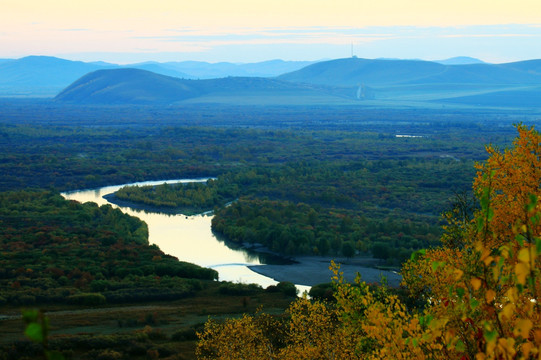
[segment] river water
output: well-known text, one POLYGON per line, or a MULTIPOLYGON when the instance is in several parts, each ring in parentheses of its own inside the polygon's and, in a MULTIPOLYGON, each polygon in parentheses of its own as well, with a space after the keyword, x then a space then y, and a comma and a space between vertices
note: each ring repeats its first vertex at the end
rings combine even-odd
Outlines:
MULTIPOLYGON (((73 191, 61 194, 64 198, 81 202, 94 202, 99 205, 110 204, 116 208, 120 208, 123 212, 137 217, 146 222, 149 230, 149 243, 158 245, 163 252, 174 256, 180 260, 211 268, 219 272, 219 280, 247 283, 255 283, 264 287, 277 284, 275 280, 254 272, 246 266, 251 265, 263 265, 258 256, 243 249, 231 249, 216 237, 211 230, 212 213, 190 216, 164 214, 118 206, 107 201, 103 196, 114 192, 125 185, 157 185, 165 183, 174 183, 203 182, 208 179, 177 179, 173 180, 152 181, 103 187, 97 189, 73 191)), ((297 286, 300 291, 309 290, 307 286, 297 286)))

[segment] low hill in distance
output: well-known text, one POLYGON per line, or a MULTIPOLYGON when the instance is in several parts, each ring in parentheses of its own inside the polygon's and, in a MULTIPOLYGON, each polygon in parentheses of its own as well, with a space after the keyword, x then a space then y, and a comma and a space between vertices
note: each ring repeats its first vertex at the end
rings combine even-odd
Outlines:
POLYGON ((74 103, 105 103, 109 104, 132 103, 159 103, 176 101, 196 96, 199 94, 198 90, 179 79, 154 73, 149 71, 136 69, 106 69, 92 72, 84 76, 66 88, 55 97, 56 100, 74 103))
POLYGON ((46 97, 57 93, 63 88, 78 78, 89 72, 102 68, 100 65, 75 61, 66 60, 53 57, 41 56, 31 56, 15 60, 6 60, 0 62, 0 96, 20 96, 46 97))
POLYGON ((324 87, 292 83, 275 79, 251 77, 233 77, 204 80, 198 80, 180 79, 162 75, 139 69, 108 69, 93 72, 82 77, 57 95, 54 100, 62 102, 86 104, 137 104, 174 103, 194 99, 204 102, 241 101, 255 97, 260 102, 271 103, 275 102, 279 103, 285 98, 304 98, 307 102, 309 98, 335 98, 338 102, 341 98, 326 92, 324 87))
POLYGON ((444 65, 457 65, 476 64, 480 64, 485 63, 485 62, 479 59, 471 57, 465 56, 456 56, 458 57, 454 57, 442 60, 439 60, 433 61, 444 65))
MULTIPOLYGON (((506 98, 505 104, 498 101, 485 101, 465 100, 466 97, 475 96, 490 97, 490 94, 508 92, 515 95, 517 90, 526 98, 535 98, 538 93, 538 88, 541 83, 541 60, 534 60, 502 64, 472 63, 461 65, 446 65, 435 62, 416 60, 375 60, 355 58, 346 58, 313 64, 300 70, 279 76, 280 80, 346 89, 359 88, 369 89, 370 99, 378 101, 372 103, 381 106, 433 106, 441 100, 447 105, 467 106, 512 107, 522 108, 531 103, 523 101, 517 96, 506 98)), ((533 103, 534 107, 540 107, 541 105, 533 103)))
POLYGON ((314 62, 273 60, 257 63, 236 64, 230 63, 211 63, 191 61, 162 63, 156 62, 148 62, 126 65, 107 63, 102 61, 90 62, 73 61, 49 56, 29 56, 18 59, 0 59, 0 97, 53 97, 76 80, 88 73, 101 69, 135 68, 150 71, 159 74, 186 79, 201 79, 218 78, 230 76, 273 77, 285 73, 297 70, 314 62))
POLYGON ((304 67, 315 63, 315 61, 287 61, 276 59, 267 61, 252 63, 237 64, 226 62, 212 63, 197 61, 169 62, 160 64, 161 66, 189 74, 191 78, 202 79, 206 79, 219 78, 231 76, 240 77, 275 77, 282 74, 298 70, 304 67))
POLYGON ((352 86, 363 84, 370 86, 378 86, 410 84, 477 84, 481 85, 498 84, 537 84, 541 82, 541 60, 534 60, 515 63, 501 64, 484 64, 446 65, 434 62, 417 60, 376 60, 355 58, 340 59, 316 63, 294 72, 281 75, 279 79, 288 81, 315 84, 324 84, 330 86, 352 86))
MULTIPOLYGON (((430 107, 453 106, 463 108, 481 107, 538 108, 537 99, 541 82, 541 59, 503 64, 469 63, 462 65, 446 65, 435 62, 416 60, 394 60, 346 58, 315 63, 298 70, 272 78, 252 77, 230 77, 198 80, 174 77, 138 69, 117 68, 93 72, 82 77, 57 95, 56 101, 76 103, 99 104, 206 103, 245 104, 269 105, 276 104, 329 105, 360 104, 376 107, 430 107)), ((168 67, 167 74, 181 74, 179 68, 174 69, 175 63, 147 63, 138 65, 151 69, 168 67)), ((184 66, 192 66, 192 70, 203 66, 198 62, 185 62, 184 66)), ((234 64, 222 63, 213 65, 224 70, 234 64)), ((472 62, 476 59, 457 59, 449 61, 472 62)), ((291 65, 278 61, 283 70, 291 65)), ((276 65, 269 61, 269 66, 276 69, 276 65)), ((261 68, 264 63, 260 63, 255 67, 261 68)))

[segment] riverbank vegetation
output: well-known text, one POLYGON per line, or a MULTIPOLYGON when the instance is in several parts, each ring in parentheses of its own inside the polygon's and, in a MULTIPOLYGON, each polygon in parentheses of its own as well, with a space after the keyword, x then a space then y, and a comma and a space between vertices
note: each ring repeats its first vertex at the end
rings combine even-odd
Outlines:
POLYGON ((403 266, 404 284, 414 302, 407 303, 384 287, 371 288, 359 279, 354 284, 344 283, 338 266, 334 265, 334 297, 332 302, 298 298, 282 316, 271 316, 264 314, 248 315, 223 321, 209 320, 200 336, 197 352, 199 359, 227 359, 250 358, 299 359, 538 359, 541 354, 541 229, 540 183, 541 179, 541 135, 532 129, 519 125, 519 135, 512 149, 501 152, 488 146, 490 157, 486 163, 479 165, 474 187, 480 207, 470 219, 458 211, 450 215, 446 234, 442 238, 442 246, 418 252, 403 266))
POLYGON ((123 187, 116 191, 109 200, 114 203, 119 200, 135 206, 142 205, 147 209, 150 208, 155 209, 159 212, 168 212, 181 213, 187 215, 191 215, 206 212, 232 201, 238 196, 239 190, 237 184, 232 184, 228 187, 222 186, 218 186, 218 182, 213 179, 209 179, 204 183, 196 182, 169 184, 166 183, 158 186, 141 186, 133 185, 123 187))
POLYGON ((441 234, 439 216, 450 204, 455 192, 465 192, 471 185, 468 179, 474 175, 473 162, 447 158, 406 158, 400 160, 390 159, 374 161, 361 158, 294 162, 279 164, 246 165, 242 168, 224 173, 206 183, 125 187, 116 192, 114 196, 134 203, 162 207, 164 212, 180 208, 188 211, 216 209, 212 224, 213 230, 238 244, 261 244, 274 252, 284 255, 334 255, 351 257, 357 253, 374 256, 396 266, 408 257, 413 251, 436 245, 441 234), (236 198, 240 198, 229 206, 225 204, 236 198))
MULTIPOLYGON (((81 359, 154 358, 195 359, 196 331, 202 331, 209 314, 216 319, 246 313, 254 315, 261 305, 267 313, 282 314, 293 298, 291 283, 266 289, 214 282, 215 272, 176 260, 146 242, 146 225, 109 207, 65 201, 58 192, 148 180, 184 178, 216 177, 216 192, 207 195, 203 184, 186 198, 200 197, 200 208, 219 206, 216 227, 232 240, 249 243, 267 231, 277 236, 265 244, 272 249, 284 244, 284 252, 299 253, 334 253, 369 252, 397 265, 414 249, 435 245, 438 235, 439 216, 455 193, 469 189, 473 162, 485 160, 484 144, 507 145, 514 134, 510 124, 524 117, 514 112, 472 112, 457 110, 370 109, 363 107, 252 107, 199 106, 191 108, 163 107, 85 107, 60 105, 46 101, 0 99, 0 207, 0 308, 2 312, 0 340, 0 359, 37 358, 40 346, 22 340, 24 329, 19 311, 22 307, 41 307, 50 319, 50 348, 61 350, 66 358, 81 359), (292 236, 308 240, 288 246, 292 236), (239 198, 230 208, 221 208, 224 202, 239 198)), ((463 303, 455 297, 472 292, 479 303, 492 288, 502 302, 501 289, 493 287, 486 276, 471 272, 481 283, 466 274, 453 289, 452 305, 463 303)), ((422 272, 435 281, 441 279, 438 272, 448 267, 436 264, 428 251, 422 272)), ((287 315, 259 317, 282 335, 275 321, 288 323, 287 315)), ((473 334, 468 321, 453 316, 452 321, 473 334)), ((325 326, 332 330, 340 326, 334 311, 325 326)), ((376 341, 366 337, 360 347, 381 348, 376 341)), ((529 274, 522 264, 520 276, 530 286, 529 274)), ((474 328, 491 336, 493 328, 474 328)), ((333 291, 323 291, 328 300, 333 291)), ((424 330, 428 320, 419 320, 424 330)), ((403 318, 410 322, 410 311, 403 318)))
POLYGON ((24 330, 19 308, 39 308, 45 310, 51 327, 48 347, 67 358, 104 359, 127 357, 138 359, 172 356, 184 352, 192 355, 175 357, 176 359, 193 358, 197 331, 209 315, 232 314, 245 311, 255 311, 259 305, 271 309, 285 309, 297 293, 290 291, 293 284, 283 283, 265 290, 256 284, 236 284, 215 282, 217 271, 181 261, 164 253, 155 245, 148 245, 148 231, 145 223, 108 205, 98 207, 95 203, 82 204, 66 200, 56 192, 39 190, 0 192, 0 310, 0 359, 34 359, 42 355, 42 346, 21 339, 24 330))
POLYGON ((37 304, 58 303, 93 305, 181 298, 191 295, 202 287, 201 280, 213 280, 217 278, 216 271, 181 261, 164 253, 155 245, 148 245, 148 231, 145 223, 110 206, 98 206, 93 203, 81 204, 63 199, 60 195, 49 191, 19 191, 0 193, 0 292, 0 304, 31 306, 37 304))
MULTIPOLYGON (((100 126, 88 127, 61 125, 50 126, 22 124, 0 125, 1 138, 0 169, 5 174, 0 181, 0 189, 33 187, 69 190, 160 178, 217 177, 216 183, 178 186, 171 185, 146 189, 124 189, 116 196, 171 211, 181 210, 190 213, 212 209, 240 197, 243 205, 265 200, 287 207, 289 203, 308 205, 329 221, 329 250, 325 241, 312 241, 303 246, 288 246, 291 231, 285 230, 283 239, 269 239, 265 244, 270 249, 277 240, 284 254, 342 254, 342 244, 347 252, 353 244, 356 252, 376 254, 390 264, 399 264, 413 251, 436 242, 439 236, 439 216, 447 208, 455 193, 467 192, 471 187, 469 179, 473 176, 473 162, 485 158, 483 144, 491 142, 505 144, 512 134, 506 127, 458 122, 428 121, 428 115, 416 114, 428 122, 380 123, 313 123, 315 128, 280 129, 267 121, 264 129, 223 127, 204 127, 152 126, 148 123, 138 124, 138 128, 122 126, 100 126), (364 227, 353 231, 336 223, 342 218, 364 227), (418 137, 396 137, 403 131, 418 137), (400 230, 405 223, 409 229, 400 230)), ((217 212, 217 218, 223 220, 216 229, 235 242, 249 242, 260 229, 246 217, 242 226, 236 223, 237 219, 225 209, 217 212)), ((305 231, 310 225, 301 221, 292 227, 305 231)), ((321 238, 322 231, 308 237, 321 238)))

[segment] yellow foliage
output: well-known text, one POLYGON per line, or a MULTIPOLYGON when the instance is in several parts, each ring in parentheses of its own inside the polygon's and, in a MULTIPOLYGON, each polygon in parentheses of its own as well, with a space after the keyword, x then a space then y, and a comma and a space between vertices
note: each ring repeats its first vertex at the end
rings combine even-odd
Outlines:
POLYGON ((200 341, 197 348, 196 353, 199 359, 212 359, 229 360, 252 359, 260 359, 271 358, 274 350, 269 341, 263 336, 263 332, 256 325, 252 317, 246 315, 239 319, 229 319, 224 323, 219 323, 209 320, 205 325, 204 332, 200 335, 200 341))
POLYGON ((456 212, 445 214, 448 224, 440 248, 430 249, 418 254, 402 266, 403 284, 414 298, 426 302, 423 309, 410 309, 385 287, 371 288, 359 279, 353 284, 343 281, 339 266, 333 263, 336 303, 327 303, 300 299, 291 304, 284 322, 272 323, 259 321, 258 315, 226 320, 222 323, 208 321, 200 338, 197 353, 199 359, 475 359, 541 359, 541 200, 541 137, 534 129, 519 125, 514 147, 501 153, 492 147, 487 147, 490 157, 484 164, 479 164, 474 189, 481 205, 474 219, 455 219, 456 212))
POLYGON ((438 317, 448 318, 447 330, 456 335, 453 340, 449 335, 443 340, 449 345, 456 341, 466 358, 487 359, 538 358, 541 342, 533 336, 539 329, 541 321, 539 301, 541 289, 540 276, 541 260, 538 251, 541 245, 541 207, 537 200, 541 195, 541 136, 535 130, 519 125, 517 129, 519 133, 513 148, 500 153, 492 147, 486 147, 491 157, 483 164, 477 165, 478 173, 474 183, 474 189, 481 204, 481 208, 469 226, 462 226, 462 245, 460 249, 445 246, 441 249, 427 250, 423 259, 408 262, 403 268, 404 283, 414 295, 421 295, 430 300, 430 308, 426 310, 438 317), (436 261, 446 261, 447 267, 437 268, 426 265, 436 261))
POLYGON ((475 277, 471 279, 470 282, 474 290, 478 290, 481 286, 482 285, 482 281, 478 278, 475 278, 475 277))

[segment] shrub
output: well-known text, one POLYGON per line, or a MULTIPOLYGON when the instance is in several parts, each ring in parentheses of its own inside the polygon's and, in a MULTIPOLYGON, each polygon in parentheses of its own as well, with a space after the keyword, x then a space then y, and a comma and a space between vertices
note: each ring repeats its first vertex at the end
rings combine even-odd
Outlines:
POLYGON ((321 284, 318 284, 314 286, 312 286, 309 292, 309 295, 311 298, 319 300, 334 301, 334 293, 333 284, 331 283, 325 283, 321 284))
POLYGON ((106 304, 106 298, 100 293, 80 293, 73 295, 67 297, 67 302, 71 304, 92 306, 106 304))
POLYGON ((254 284, 246 284, 238 283, 224 282, 219 288, 219 293, 226 295, 250 295, 258 292, 262 289, 260 285, 254 284))
POLYGON ((17 300, 19 304, 24 305, 30 305, 35 304, 36 300, 35 296, 29 295, 20 295, 17 300))
POLYGON ((288 296, 297 296, 298 292, 298 290, 293 283, 285 281, 281 282, 279 282, 276 286, 279 291, 288 296))
POLYGON ((197 340, 197 336, 196 331, 194 328, 190 328, 186 329, 183 329, 175 332, 170 338, 174 341, 186 341, 197 340))

